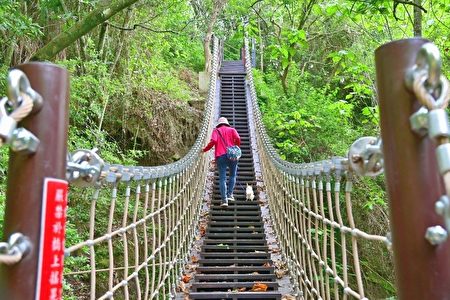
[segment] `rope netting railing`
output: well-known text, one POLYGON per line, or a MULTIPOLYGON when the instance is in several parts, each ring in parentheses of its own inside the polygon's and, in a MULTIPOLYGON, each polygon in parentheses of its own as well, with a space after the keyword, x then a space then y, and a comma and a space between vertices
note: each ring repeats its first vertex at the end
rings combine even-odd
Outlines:
MULTIPOLYGON (((216 81, 219 64, 219 42, 214 38, 213 49, 213 58, 209 93, 205 107, 204 118, 199 135, 190 151, 180 160, 171 164, 153 167, 137 167, 110 165, 103 168, 101 179, 95 189, 83 191, 92 195, 85 198, 90 199, 90 209, 85 228, 86 236, 77 243, 66 246, 66 269, 64 278, 70 283, 89 279, 89 291, 85 291, 86 299, 167 299, 174 296, 175 287, 182 273, 182 267, 187 262, 190 249, 197 229, 204 189, 206 172, 208 165, 205 156, 199 156, 200 150, 213 124, 213 106, 216 95, 216 81)), ((76 203, 82 200, 69 198, 69 204, 76 210, 76 203)), ((72 223, 80 224, 82 220, 69 220, 72 223)), ((83 232, 84 226, 77 231, 83 232)), ((84 299, 82 294, 79 299, 84 299)))
POLYGON ((281 159, 272 145, 265 129, 257 102, 257 96, 253 80, 250 52, 248 39, 245 37, 245 57, 247 76, 253 119, 255 124, 256 138, 261 164, 261 169, 275 231, 277 235, 292 278, 305 299, 345 299, 349 297, 368 300, 364 282, 364 272, 359 256, 359 246, 363 243, 374 242, 381 248, 390 242, 385 236, 369 233, 358 228, 352 210, 352 201, 353 173, 345 158, 337 157, 322 161, 298 164, 288 162, 281 159))

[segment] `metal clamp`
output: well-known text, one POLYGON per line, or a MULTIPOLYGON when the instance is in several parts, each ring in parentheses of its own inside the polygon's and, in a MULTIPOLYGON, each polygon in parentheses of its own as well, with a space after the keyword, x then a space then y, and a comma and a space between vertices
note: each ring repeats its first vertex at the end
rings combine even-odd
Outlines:
POLYGON ((13 109, 17 109, 21 105, 22 101, 22 93, 27 94, 33 101, 33 105, 32 114, 40 110, 42 106, 43 102, 43 97, 32 88, 28 79, 26 75, 21 71, 17 69, 14 69, 9 72, 7 82, 8 80, 8 103, 13 109))
POLYGON ((433 43, 426 43, 420 49, 416 58, 416 64, 410 71, 406 73, 405 82, 408 88, 414 91, 420 102, 430 110, 446 107, 448 100, 449 84, 445 76, 441 74, 442 61, 439 50, 433 43))
POLYGON ((10 142, 12 138, 13 134, 17 127, 17 122, 14 118, 10 117, 7 111, 7 106, 8 98, 5 97, 0 100, 0 139, 6 144, 10 142))
POLYGON ((380 138, 370 137, 362 137, 357 140, 352 144, 348 153, 348 162, 351 169, 357 174, 363 176, 368 176, 372 177, 376 176, 380 174, 384 171, 383 166, 384 166, 382 148, 382 142, 380 138))
POLYGON ((10 265, 18 263, 31 249, 31 243, 29 239, 21 233, 14 233, 9 238, 8 242, 4 242, 0 243, 0 263, 10 265))
POLYGON ((8 114, 6 105, 7 106, 8 99, 6 97, 0 100, 0 140, 5 144, 9 144, 12 150, 16 152, 22 151, 28 154, 35 153, 37 149, 40 142, 38 138, 32 133, 24 128, 17 128, 18 122, 8 114))
POLYGON ((96 152, 97 148, 92 150, 76 150, 73 154, 69 155, 68 159, 66 175, 67 180, 71 183, 77 186, 84 187, 92 186, 96 184, 99 180, 104 166, 104 162, 96 152))
POLYGON ((38 111, 42 106, 43 100, 40 94, 33 90, 27 77, 22 71, 16 69, 9 72, 8 77, 8 97, 5 97, 0 100, 0 144, 10 144, 12 150, 17 152, 20 151, 30 154, 36 152, 39 143, 39 139, 29 131, 23 128, 17 128, 18 123, 27 116, 38 111))

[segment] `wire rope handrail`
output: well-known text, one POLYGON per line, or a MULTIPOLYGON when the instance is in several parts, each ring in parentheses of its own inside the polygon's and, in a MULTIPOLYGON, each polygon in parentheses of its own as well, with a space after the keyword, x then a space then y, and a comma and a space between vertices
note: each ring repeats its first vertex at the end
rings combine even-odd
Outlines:
POLYGON ((316 162, 298 164, 285 161, 277 153, 266 132, 261 113, 258 107, 256 90, 254 86, 248 37, 245 32, 245 63, 248 87, 247 94, 250 109, 255 126, 256 140, 260 157, 262 176, 269 200, 269 205, 276 234, 279 238, 284 257, 299 294, 309 299, 345 299, 349 296, 358 299, 368 299, 359 257, 358 243, 365 241, 381 242, 390 245, 390 241, 387 237, 362 231, 356 227, 352 209, 353 169, 346 158, 338 157, 316 162), (344 197, 340 196, 343 189, 344 197))
POLYGON ((70 283, 79 278, 74 276, 89 276, 83 278, 90 282, 84 286, 90 290, 86 292, 88 299, 153 299, 173 297, 179 279, 182 274, 183 264, 187 262, 189 253, 198 225, 208 164, 206 156, 200 156, 200 150, 212 128, 218 69, 220 64, 220 45, 218 39, 214 37, 209 91, 205 105, 204 117, 199 134, 193 146, 183 158, 176 162, 162 166, 150 167, 114 165, 106 165, 102 170, 91 200, 86 236, 77 242, 66 247, 65 255, 73 257, 74 263, 68 258, 65 273, 65 280, 70 283), (76 260, 84 261, 85 265, 80 269, 72 269, 80 264, 76 260), (101 253, 102 260, 95 259, 101 253), (100 220, 107 219, 106 223, 100 220))

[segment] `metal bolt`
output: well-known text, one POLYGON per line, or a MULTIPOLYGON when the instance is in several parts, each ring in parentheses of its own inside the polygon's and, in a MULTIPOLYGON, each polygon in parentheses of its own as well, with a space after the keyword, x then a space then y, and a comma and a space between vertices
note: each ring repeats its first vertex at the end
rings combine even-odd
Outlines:
POLYGON ((435 209, 436 213, 442 216, 444 220, 446 229, 450 231, 450 200, 448 196, 443 194, 435 204, 435 209))
POLYGON ((10 236, 9 241, 11 248, 15 247, 18 251, 24 255, 25 255, 30 251, 31 247, 31 243, 28 237, 25 236, 21 233, 14 233, 10 236))
POLYGON ((352 158, 351 156, 353 162, 355 163, 359 162, 362 158, 360 155, 356 154, 354 154, 353 156, 352 154, 352 158))
POLYGON ((437 214, 442 215, 444 214, 446 206, 444 201, 442 199, 438 200, 435 204, 435 210, 437 214))
POLYGON ((382 169, 382 164, 380 162, 376 162, 373 168, 374 172, 376 172, 382 169))
POLYGON ((443 243, 446 241, 448 234, 446 230, 442 227, 440 225, 436 225, 438 226, 428 227, 426 233, 425 238, 433 245, 438 245, 443 243))
POLYGON ((11 149, 16 152, 20 151, 24 151, 29 154, 34 153, 35 153, 39 144, 40 140, 29 131, 23 128, 17 128, 13 133, 13 135, 11 141, 11 149))
POLYGON ((428 131, 428 111, 429 110, 424 107, 422 107, 410 117, 410 122, 411 128, 413 131, 421 136, 424 136, 428 131))

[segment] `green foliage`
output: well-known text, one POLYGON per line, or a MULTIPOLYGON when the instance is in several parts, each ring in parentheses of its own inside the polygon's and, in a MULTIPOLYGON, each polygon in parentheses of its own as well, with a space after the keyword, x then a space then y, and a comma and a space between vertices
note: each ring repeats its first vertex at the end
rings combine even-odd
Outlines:
MULTIPOLYGON (((40 26, 33 22, 33 20, 28 16, 22 13, 20 7, 20 1, 0 0, 0 32, 7 32, 9 39, 13 38, 26 36, 32 38, 37 38, 42 34, 40 26)), ((2 36, 0 39, 4 41, 2 36)))
POLYGON ((353 111, 353 105, 344 100, 336 99, 337 91, 326 87, 315 87, 310 84, 311 75, 307 73, 291 79, 296 82, 295 94, 288 97, 283 94, 280 84, 272 82, 274 76, 266 76, 255 70, 254 75, 265 123, 269 133, 272 137, 274 144, 280 151, 281 157, 290 161, 297 162, 311 161, 326 158, 332 155, 344 155, 350 141, 357 135, 350 122, 353 111), (274 87, 272 91, 269 84, 274 87))

